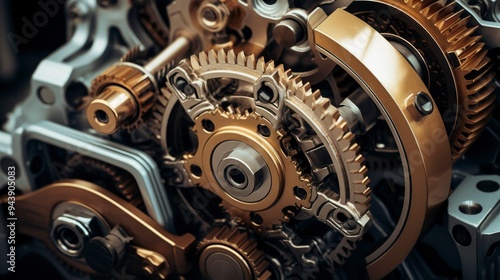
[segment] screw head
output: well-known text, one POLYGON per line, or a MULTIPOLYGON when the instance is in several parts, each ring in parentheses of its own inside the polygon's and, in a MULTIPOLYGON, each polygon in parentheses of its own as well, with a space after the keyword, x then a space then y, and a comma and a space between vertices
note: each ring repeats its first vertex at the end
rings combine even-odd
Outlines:
POLYGON ((428 94, 424 92, 420 92, 415 96, 414 103, 414 104, 418 111, 423 115, 428 115, 432 113, 434 108, 434 105, 432 101, 432 97, 428 94))

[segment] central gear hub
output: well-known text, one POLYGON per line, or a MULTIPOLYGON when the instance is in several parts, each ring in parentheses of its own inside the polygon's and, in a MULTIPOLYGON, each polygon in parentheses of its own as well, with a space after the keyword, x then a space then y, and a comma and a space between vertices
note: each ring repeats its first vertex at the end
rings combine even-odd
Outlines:
POLYGON ((213 173, 217 175, 217 179, 221 187, 230 195, 239 200, 247 202, 256 202, 261 200, 268 194, 271 187, 271 180, 269 168, 266 163, 264 158, 254 149, 248 145, 238 141, 226 141, 217 146, 212 156, 212 167, 213 173))
POLYGON ((298 171, 296 163, 281 148, 282 133, 272 127, 271 123, 256 114, 246 111, 242 113, 230 107, 226 110, 220 108, 202 114, 197 117, 193 130, 197 136, 200 144, 195 154, 186 156, 185 166, 186 170, 191 170, 190 175, 193 182, 215 193, 222 198, 224 207, 233 215, 240 218, 244 222, 259 228, 271 228, 275 224, 288 221, 290 217, 289 208, 297 206, 310 207, 311 187, 309 180, 298 171), (296 196, 294 192, 297 188, 301 189, 302 196, 296 196))

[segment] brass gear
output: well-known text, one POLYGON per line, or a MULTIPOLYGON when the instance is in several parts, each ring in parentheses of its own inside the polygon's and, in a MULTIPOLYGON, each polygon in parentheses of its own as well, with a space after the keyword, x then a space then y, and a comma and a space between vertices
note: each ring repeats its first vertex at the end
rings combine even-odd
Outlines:
MULTIPOLYGON (((175 85, 170 84, 180 77, 187 80, 195 79, 195 84, 204 84, 205 79, 224 78, 240 80, 243 84, 243 91, 248 91, 247 83, 256 86, 260 85, 259 80, 263 77, 270 77, 278 83, 274 85, 284 92, 281 100, 284 111, 293 113, 304 120, 317 136, 319 144, 313 148, 323 148, 322 154, 329 160, 318 162, 317 166, 335 174, 339 185, 339 192, 335 197, 331 197, 328 203, 333 201, 339 211, 345 211, 358 222, 357 228, 362 233, 369 220, 370 190, 368 186, 369 180, 366 176, 367 171, 363 163, 364 159, 360 154, 360 147, 354 142, 355 136, 350 132, 346 122, 327 98, 322 97, 319 91, 313 91, 308 83, 304 84, 299 77, 292 75, 291 71, 285 71, 282 66, 275 67, 273 61, 267 62, 262 58, 256 59, 253 55, 247 56, 241 52, 237 54, 230 50, 226 54, 225 50, 213 51, 202 53, 185 60, 167 75, 167 87, 162 88, 164 97, 159 99, 153 115, 153 132, 161 142, 166 156, 175 162, 177 160, 170 156, 172 149, 167 141, 166 129, 174 103, 182 104, 184 97, 180 97, 175 85), (182 74, 187 72, 189 76, 182 74)), ((222 118, 230 127, 232 122, 241 123, 244 127, 250 121, 258 125, 257 119, 270 122, 273 117, 260 115, 264 110, 258 105, 252 113, 238 111, 229 106, 229 111, 220 109, 220 105, 215 101, 216 110, 206 105, 208 101, 203 101, 207 109, 190 115, 191 110, 186 112, 195 124, 195 130, 204 137, 197 142, 199 152, 206 146, 205 139, 211 139, 214 132, 208 133, 203 130, 203 118, 217 118, 216 123, 212 121, 214 130, 221 124, 215 124, 222 118), (241 117, 246 120, 240 122, 241 117)), ((180 161, 190 179, 187 185, 201 184, 204 188, 214 189, 209 183, 218 181, 212 174, 207 180, 206 174, 211 172, 210 166, 204 166, 200 164, 212 155, 195 152, 196 148, 187 151, 186 158, 180 161), (193 174, 193 166, 198 176, 193 174), (185 163, 188 159, 191 163, 185 163)), ((306 180, 298 180, 308 184, 306 200, 297 204, 297 198, 292 198, 287 205, 296 207, 313 203, 319 195, 311 177, 301 174, 301 167, 293 163, 295 180, 300 175, 306 180)), ((232 213, 237 213, 236 219, 246 216, 246 223, 263 232, 267 227, 257 226, 248 215, 257 210, 242 203, 236 207, 232 207, 232 213)), ((290 216, 291 208, 285 208, 285 215, 282 207, 273 207, 273 220, 265 221, 270 226, 283 223, 290 216)), ((197 94, 190 97, 191 102, 213 98, 201 87, 197 94)), ((275 126, 269 126, 283 137, 286 133, 280 129, 281 114, 275 126)), ((312 215, 327 215, 319 218, 323 221, 329 220, 327 213, 319 212, 312 215)), ((310 211, 321 209, 321 205, 311 205, 310 211)), ((268 209, 271 205, 259 205, 259 211, 268 209)), ((246 135, 258 135, 252 127, 246 135)), ((294 162, 292 155, 288 155, 287 162, 294 162)), ((227 194, 223 200, 235 201, 227 194)), ((311 151, 302 149, 302 154, 311 151)), ((235 125, 236 129, 245 129, 235 125)), ((246 134, 237 134, 239 138, 246 134)), ((212 148, 204 150, 213 151, 213 142, 212 148)), ((274 192, 281 192, 278 187, 274 192)), ((278 149, 270 148, 273 152, 278 149)), ((215 192, 220 194, 225 192, 215 192)))
MULTIPOLYGON (((236 275, 224 275, 225 279, 242 279, 249 280, 254 279, 263 280, 271 278, 271 272, 267 269, 269 264, 265 259, 265 254, 257 248, 257 242, 250 237, 246 232, 242 232, 235 228, 230 228, 226 226, 220 228, 214 228, 197 246, 200 258, 199 262, 200 270, 205 279, 221 279, 222 275, 212 275, 218 272, 224 273, 225 271, 219 271, 221 263, 235 270, 238 278, 229 278, 236 275), (212 268, 213 274, 209 269, 212 268)), ((225 273, 232 272, 229 268, 225 273)))
MULTIPOLYGON (((450 108, 440 108, 445 122, 449 122, 450 113, 454 113, 454 118, 451 123, 453 127, 449 133, 449 138, 453 160, 460 158, 480 134, 487 122, 494 107, 495 96, 493 93, 495 89, 494 81, 495 75, 493 64, 487 54, 488 50, 484 48, 480 35, 475 35, 476 27, 467 27, 470 17, 462 9, 458 9, 456 2, 452 1, 420 0, 381 0, 368 3, 379 3, 383 5, 392 7, 402 14, 410 17, 416 26, 410 25, 414 30, 408 32, 405 39, 414 44, 416 39, 411 37, 416 34, 424 34, 429 37, 438 45, 440 54, 436 53, 432 55, 441 56, 444 62, 451 73, 454 82, 453 89, 443 89, 447 94, 456 93, 456 109, 450 108), (448 112, 442 110, 452 110, 448 112)), ((378 14, 374 17, 359 15, 370 10, 368 6, 358 3, 359 8, 348 9, 366 21, 380 32, 398 33, 398 28, 403 24, 399 22, 393 22, 391 17, 396 18, 400 16, 387 11, 387 15, 378 14)), ((430 88, 432 94, 438 105, 444 101, 437 97, 438 92, 434 91, 430 88)))
POLYGON ((293 158, 283 150, 282 143, 284 132, 273 129, 271 123, 254 113, 247 111, 242 112, 237 108, 229 107, 225 110, 220 108, 204 113, 197 117, 193 130, 198 137, 199 147, 195 153, 186 155, 184 165, 186 170, 192 170, 194 166, 201 167, 202 174, 198 176, 190 171, 191 182, 215 193, 223 199, 222 205, 232 217, 236 217, 247 226, 252 226, 258 230, 272 229, 274 225, 289 221, 298 207, 310 208, 313 192, 309 176, 302 174, 293 158), (234 140, 239 141, 249 145, 262 155, 270 169, 272 182, 267 195, 259 201, 252 203, 241 201, 227 193, 218 183, 212 171, 211 156, 217 146, 225 142, 234 140), (269 129, 269 134, 266 138, 259 135, 258 128, 263 125, 269 129), (202 124, 209 121, 214 125, 214 131, 207 131, 202 124), (295 192, 301 192, 300 196, 296 196, 295 192))
POLYGON ((123 62, 112 66, 105 71, 93 80, 89 95, 93 100, 87 108, 87 118, 94 129, 102 133, 109 134, 114 132, 120 127, 129 131, 133 130, 145 122, 148 116, 148 112, 155 103, 156 95, 156 86, 154 78, 149 75, 139 67, 129 63, 123 62), (109 103, 107 99, 113 98, 117 95, 121 95, 128 101, 122 103, 119 107, 109 103), (108 120, 104 121, 98 121, 95 113, 99 111, 104 111, 107 115, 108 120))

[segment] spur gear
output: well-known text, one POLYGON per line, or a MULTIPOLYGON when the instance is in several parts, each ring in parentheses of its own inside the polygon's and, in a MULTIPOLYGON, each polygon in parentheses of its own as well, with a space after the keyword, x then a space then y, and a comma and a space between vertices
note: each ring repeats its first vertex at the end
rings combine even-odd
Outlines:
POLYGON ((137 67, 130 63, 122 62, 111 67, 95 79, 93 81, 89 96, 93 99, 90 103, 87 109, 87 118, 92 127, 101 133, 110 134, 114 132, 120 127, 130 131, 133 130, 143 123, 147 117, 149 109, 154 105, 156 87, 154 78, 147 74, 147 72, 137 67))
POLYGON ((445 122, 449 137, 453 160, 457 160, 477 138, 487 122, 494 107, 495 96, 493 93, 495 89, 494 83, 495 73, 493 63, 488 56, 488 51, 481 40, 482 36, 474 34, 478 27, 469 27, 470 16, 466 15, 462 9, 457 9, 457 3, 452 1, 420 0, 384 0, 379 1, 355 3, 347 9, 369 24, 382 34, 400 51, 402 45, 411 52, 413 57, 422 57, 420 63, 415 62, 410 64, 419 64, 421 75, 436 103, 445 122))
POLYGON ((205 279, 243 279, 247 280, 254 279, 262 280, 271 278, 271 272, 267 269, 269 264, 265 257, 265 253, 257 248, 257 242, 247 235, 248 233, 239 231, 237 228, 230 228, 225 226, 221 228, 215 228, 199 243, 197 247, 199 254, 199 264, 200 270, 205 279))
POLYGON ((291 71, 285 71, 282 66, 275 67, 274 63, 239 53, 212 50, 183 61, 167 75, 167 88, 162 88, 163 96, 155 106, 153 132, 160 141, 165 152, 166 165, 170 158, 177 169, 180 165, 188 177, 189 183, 183 185, 199 185, 216 193, 223 201, 223 205, 233 217, 263 234, 274 227, 288 221, 299 208, 307 212, 354 242, 362 236, 370 224, 370 190, 362 157, 347 124, 327 98, 322 97, 319 91, 313 91, 308 83, 304 84, 299 77, 292 75, 291 71), (294 141, 285 123, 291 116, 301 120, 315 138, 313 145, 297 148, 289 141, 294 141), (221 78, 237 81, 227 93, 208 87, 210 81, 221 78), (189 135, 189 131, 194 141, 191 145, 184 144, 193 140, 185 137, 182 145, 192 147, 183 153, 174 150, 182 146, 172 145, 172 138, 166 135, 189 135), (193 125, 181 128, 188 132, 176 131, 180 128, 171 122, 179 110, 193 125), (325 184, 324 177, 317 174, 334 174, 336 184, 325 184), (247 188, 249 177, 252 182, 257 182, 257 188, 247 188), (271 188, 266 187, 268 177, 272 181, 271 188), (171 156, 174 154, 184 154, 184 158, 171 156))

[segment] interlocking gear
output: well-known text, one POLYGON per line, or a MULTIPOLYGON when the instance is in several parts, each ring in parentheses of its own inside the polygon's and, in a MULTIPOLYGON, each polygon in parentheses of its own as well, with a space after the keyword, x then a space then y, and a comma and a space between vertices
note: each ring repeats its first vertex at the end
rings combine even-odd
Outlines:
MULTIPOLYGON (((183 159, 177 161, 189 175, 190 182, 211 190, 221 197, 230 214, 262 232, 289 220, 298 207, 304 209, 343 234, 359 239, 369 222, 370 189, 366 186, 369 182, 358 145, 353 142, 355 138, 335 107, 317 91, 313 92, 308 84, 303 84, 299 78, 284 70, 282 66, 275 67, 273 61, 266 63, 263 58, 257 60, 252 56, 219 50, 194 56, 189 60, 185 60, 167 75, 167 87, 162 90, 164 96, 156 107, 154 131, 160 140, 167 156, 173 153, 165 138, 170 124, 168 120, 172 118, 170 109, 176 106, 183 108, 186 116, 191 119, 197 144, 193 151, 187 151, 183 159), (307 167, 294 163, 298 150, 282 151, 287 147, 294 147, 288 143, 290 138, 283 123, 290 115, 302 120, 309 129, 308 133, 317 137, 314 145, 300 148, 300 154, 308 159, 307 167), (259 182, 257 189, 248 190, 236 183, 231 186, 230 169, 225 173, 226 168, 225 161, 240 160, 242 165, 257 166, 254 171, 259 182), (213 96, 213 91, 208 90, 207 81, 220 78, 238 80, 238 87, 222 98, 213 96), (318 197, 328 197, 330 192, 323 193, 317 188, 328 189, 332 186, 324 186, 320 176, 309 176, 315 174, 335 173, 338 183, 338 193, 324 201, 314 204, 318 197), (345 229, 345 221, 335 218, 340 212, 347 217, 352 225, 345 229), (271 188, 267 190, 262 178, 271 180, 271 188), (253 155, 238 158, 238 154, 253 155), (235 104, 235 109, 226 103, 235 104)), ((246 179, 242 175, 240 184, 244 184, 246 179)))
POLYGON ((94 129, 106 134, 110 134, 116 131, 120 127, 129 131, 136 129, 139 126, 147 119, 149 110, 155 103, 156 96, 155 92, 156 90, 155 79, 138 67, 126 62, 122 62, 111 67, 99 76, 93 80, 89 96, 93 100, 88 107, 87 112, 87 118, 94 129))
POLYGON ((197 247, 199 254, 199 262, 200 270, 206 279, 243 279, 247 280, 256 279, 260 280, 269 279, 272 275, 268 268, 269 263, 265 258, 264 252, 258 249, 258 243, 245 232, 241 232, 236 228, 223 227, 221 228, 215 228, 199 243, 197 247), (224 268, 225 272, 231 275, 223 275, 217 274, 224 268))
POLYGON ((488 56, 488 51, 481 40, 481 36, 475 33, 477 27, 467 27, 470 19, 462 9, 457 9, 457 3, 452 1, 443 2, 432 0, 425 1, 419 0, 383 0, 375 4, 359 3, 352 11, 359 17, 371 25, 378 31, 384 34, 390 33, 402 38, 412 44, 424 58, 429 76, 423 78, 438 106, 447 127, 452 153, 452 158, 455 160, 461 157, 470 146, 478 137, 485 126, 493 110, 496 97, 493 93, 495 89, 494 81, 495 71, 493 63, 488 56), (393 7, 399 11, 393 14, 390 10, 381 10, 386 7, 393 7), (375 15, 376 10, 381 11, 375 15))

